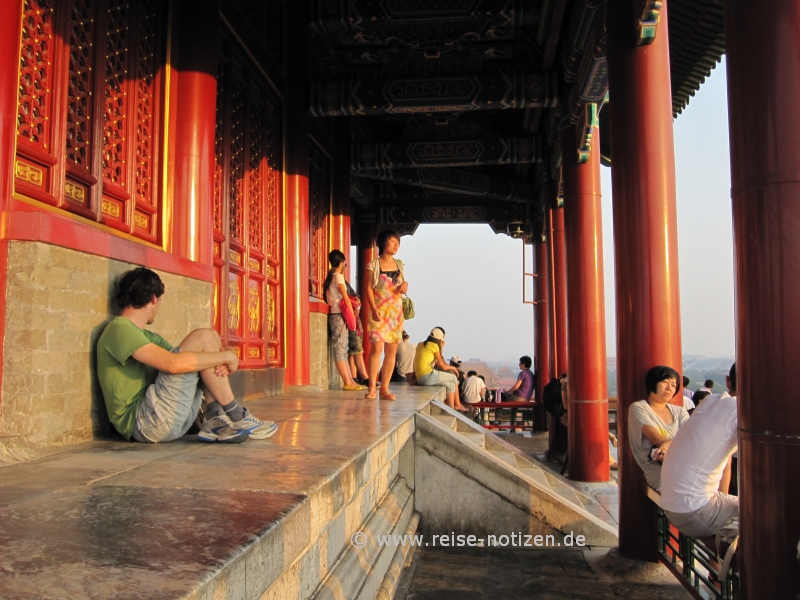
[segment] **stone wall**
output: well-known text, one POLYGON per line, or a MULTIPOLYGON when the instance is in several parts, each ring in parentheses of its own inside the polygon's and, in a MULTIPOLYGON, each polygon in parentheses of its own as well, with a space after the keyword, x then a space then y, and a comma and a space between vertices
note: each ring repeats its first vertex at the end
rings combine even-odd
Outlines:
MULTIPOLYGON (((110 429, 95 372, 95 348, 97 339, 107 323, 118 311, 111 298, 112 289, 117 278, 134 265, 37 242, 9 242, 6 319, 0 424, 0 435, 5 443, 40 445, 71 443, 106 434, 110 429)), ((210 326, 212 284, 159 271, 166 288, 154 329, 172 343, 177 344, 193 329, 210 326)))
POLYGON ((309 316, 310 336, 310 384, 315 387, 321 390, 328 390, 331 382, 329 374, 329 339, 327 319, 327 315, 319 312, 311 312, 309 316))

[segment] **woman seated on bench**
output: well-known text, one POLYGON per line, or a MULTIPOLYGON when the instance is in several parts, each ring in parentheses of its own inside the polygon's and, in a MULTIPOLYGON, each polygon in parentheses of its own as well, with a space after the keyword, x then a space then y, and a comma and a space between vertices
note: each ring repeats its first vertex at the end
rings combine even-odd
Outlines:
POLYGON ((647 399, 635 402, 629 407, 628 424, 628 435, 634 457, 644 473, 648 485, 658 491, 661 486, 661 467, 669 447, 682 424, 689 418, 687 411, 681 406, 670 404, 671 399, 680 391, 680 377, 675 370, 667 366, 656 366, 649 370, 644 381, 648 394, 647 399))
POLYGON ((446 405, 463 412, 469 410, 461 404, 458 392, 458 369, 444 362, 441 352, 444 341, 445 331, 440 327, 435 327, 426 340, 417 345, 414 361, 414 371, 418 384, 423 386, 442 385, 446 388, 446 405))

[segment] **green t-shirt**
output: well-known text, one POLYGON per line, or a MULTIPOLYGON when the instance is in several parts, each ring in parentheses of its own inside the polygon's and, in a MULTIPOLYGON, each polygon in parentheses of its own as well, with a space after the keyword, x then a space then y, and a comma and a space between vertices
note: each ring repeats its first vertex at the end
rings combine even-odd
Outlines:
POLYGON ((141 329, 125 317, 116 317, 108 325, 99 338, 97 348, 97 365, 98 375, 110 421, 121 435, 129 440, 134 432, 136 410, 143 397, 148 386, 154 383, 158 374, 158 370, 142 363, 131 357, 134 352, 148 344, 153 343, 169 351, 174 348, 164 338, 153 332, 141 329))

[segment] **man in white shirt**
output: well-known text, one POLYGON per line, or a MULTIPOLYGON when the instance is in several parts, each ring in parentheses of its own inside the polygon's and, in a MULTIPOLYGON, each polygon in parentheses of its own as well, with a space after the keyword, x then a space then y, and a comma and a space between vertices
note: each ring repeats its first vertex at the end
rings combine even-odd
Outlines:
POLYGON ((462 395, 461 400, 465 403, 471 404, 482 401, 484 397, 485 386, 482 381, 478 376, 476 371, 469 371, 465 380, 462 386, 462 395))
POLYGON ((397 346, 395 371, 391 381, 398 382, 407 382, 406 375, 414 371, 414 360, 416 349, 414 345, 409 340, 409 334, 405 331, 402 332, 402 343, 397 346))
POLYGON ((683 408, 688 411, 694 410, 695 406, 693 399, 693 393, 688 387, 690 383, 690 379, 683 375, 683 408))
POLYGON ((670 522, 686 535, 692 537, 702 537, 714 535, 732 519, 738 517, 738 498, 719 491, 720 483, 727 465, 738 444, 738 422, 736 400, 736 371, 734 363, 725 381, 731 393, 715 394, 705 398, 678 432, 664 461, 661 474, 661 504, 670 522))

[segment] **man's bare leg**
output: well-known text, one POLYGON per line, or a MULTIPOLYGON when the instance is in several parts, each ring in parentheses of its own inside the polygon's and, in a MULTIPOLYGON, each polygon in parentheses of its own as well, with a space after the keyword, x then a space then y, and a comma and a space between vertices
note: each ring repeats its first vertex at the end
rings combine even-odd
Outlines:
MULTIPOLYGON (((215 400, 224 407, 231 403, 235 398, 227 376, 218 376, 212 367, 199 372, 207 395, 206 404, 215 400)), ((181 343, 180 347, 182 352, 218 352, 222 350, 220 337, 214 329, 197 329, 188 334, 181 343)))

